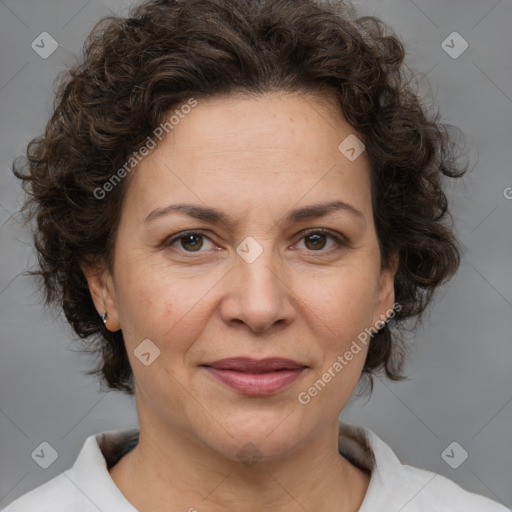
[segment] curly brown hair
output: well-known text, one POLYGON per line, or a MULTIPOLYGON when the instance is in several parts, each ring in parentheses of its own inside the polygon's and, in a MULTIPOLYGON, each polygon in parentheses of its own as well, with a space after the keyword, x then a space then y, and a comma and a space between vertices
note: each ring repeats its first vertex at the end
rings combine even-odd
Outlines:
POLYGON ((165 119, 169 112, 192 97, 199 99, 241 91, 252 94, 274 91, 304 92, 331 98, 364 143, 371 170, 373 215, 380 248, 382 268, 389 268, 391 256, 397 251, 399 262, 394 284, 396 301, 400 304, 392 319, 373 335, 362 375, 373 385, 372 375, 383 369, 390 380, 401 380, 407 345, 403 333, 407 319, 420 320, 436 288, 454 275, 460 263, 460 247, 446 218, 450 219, 442 179, 462 176, 468 168, 457 163, 453 136, 439 117, 428 114, 414 76, 404 62, 404 46, 390 27, 374 16, 359 16, 351 4, 316 0, 152 0, 136 6, 127 18, 109 16, 99 21, 87 39, 79 62, 61 74, 52 115, 43 134, 29 142, 25 156, 14 160, 13 171, 22 181, 27 197, 23 209, 29 222, 35 217, 34 238, 39 266, 28 273, 42 278, 46 303, 61 307, 74 331, 87 342, 84 350, 95 352, 102 360, 89 374, 98 374, 107 387, 134 394, 133 376, 121 331, 108 332, 98 315, 80 265, 98 258, 111 268, 122 201, 130 180, 124 179, 111 190, 108 201, 99 200, 93 192, 104 185, 165 119))

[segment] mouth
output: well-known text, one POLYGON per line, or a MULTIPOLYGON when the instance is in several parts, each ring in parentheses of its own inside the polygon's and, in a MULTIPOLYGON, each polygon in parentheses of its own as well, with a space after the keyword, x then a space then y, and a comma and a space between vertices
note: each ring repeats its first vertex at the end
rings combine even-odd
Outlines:
POLYGON ((277 358, 268 358, 261 360, 242 357, 218 360, 201 365, 213 377, 240 393, 250 395, 269 395, 274 394, 287 388, 298 379, 307 367, 306 365, 289 359, 277 358))

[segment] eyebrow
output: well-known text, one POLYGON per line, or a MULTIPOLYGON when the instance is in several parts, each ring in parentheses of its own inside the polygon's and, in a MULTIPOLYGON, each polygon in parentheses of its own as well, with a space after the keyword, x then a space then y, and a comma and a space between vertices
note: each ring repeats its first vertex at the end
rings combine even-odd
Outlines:
MULTIPOLYGON (((223 224, 229 226, 236 224, 230 216, 219 210, 209 207, 200 206, 191 204, 175 204, 162 208, 158 208, 152 211, 146 218, 144 222, 148 223, 162 217, 174 212, 180 212, 199 220, 216 224, 223 224)), ((345 202, 339 200, 330 202, 311 205, 294 210, 288 213, 284 219, 285 223, 290 224, 296 223, 304 220, 322 217, 332 212, 339 211, 345 211, 360 219, 366 224, 366 221, 363 213, 353 206, 345 202)))

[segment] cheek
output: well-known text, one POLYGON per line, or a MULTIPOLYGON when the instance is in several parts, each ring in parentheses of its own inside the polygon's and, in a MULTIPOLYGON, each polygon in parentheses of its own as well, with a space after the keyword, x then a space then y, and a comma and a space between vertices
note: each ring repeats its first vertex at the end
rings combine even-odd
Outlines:
POLYGON ((119 284, 116 290, 119 318, 126 344, 133 349, 145 339, 150 339, 163 352, 179 353, 187 350, 202 329, 202 318, 207 314, 208 298, 204 293, 211 289, 218 280, 212 279, 212 283, 205 275, 202 279, 183 278, 175 271, 169 273, 169 268, 159 265, 147 266, 131 264, 124 267, 124 272, 120 273, 119 284))
POLYGON ((366 327, 370 326, 373 318, 377 297, 376 276, 370 266, 364 267, 357 265, 347 265, 337 271, 302 282, 301 287, 297 293, 308 307, 319 319, 315 322, 322 324, 330 334, 330 338, 335 337, 339 342, 355 336, 366 327))
POLYGON ((307 307, 303 309, 305 315, 309 315, 307 320, 314 332, 310 348, 316 353, 314 370, 299 391, 297 399, 311 414, 330 419, 335 418, 348 402, 361 376, 369 346, 370 336, 365 330, 372 325, 375 300, 375 284, 360 267, 353 266, 339 271, 335 277, 331 276, 321 280, 315 280, 315 293, 309 296, 307 307))

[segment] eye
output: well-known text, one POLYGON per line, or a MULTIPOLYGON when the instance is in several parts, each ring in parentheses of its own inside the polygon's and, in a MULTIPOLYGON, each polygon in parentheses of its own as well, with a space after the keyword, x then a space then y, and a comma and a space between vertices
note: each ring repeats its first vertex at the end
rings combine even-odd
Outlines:
MULTIPOLYGON (((331 250, 335 250, 340 247, 348 245, 345 239, 339 235, 324 229, 314 229, 302 234, 301 240, 305 240, 306 249, 311 252, 327 252, 331 250), (329 238, 334 241, 334 246, 325 250, 326 242, 329 238)), ((180 233, 171 237, 164 242, 164 247, 171 247, 179 243, 178 250, 183 250, 188 253, 206 252, 201 250, 204 246, 205 239, 212 243, 210 239, 201 231, 190 231, 180 233)))
POLYGON ((186 250, 184 252, 205 252, 200 250, 203 246, 203 238, 211 241, 204 233, 197 231, 190 231, 188 232, 182 232, 177 235, 172 237, 165 242, 164 241, 164 246, 167 247, 173 246, 176 242, 180 242, 181 248, 186 250))
POLYGON ((347 245, 347 243, 342 236, 338 235, 327 230, 321 229, 314 229, 316 230, 311 230, 303 234, 301 240, 305 240, 305 245, 307 249, 313 252, 326 252, 347 245), (331 238, 335 242, 333 247, 324 251, 325 246, 327 238, 331 238))

